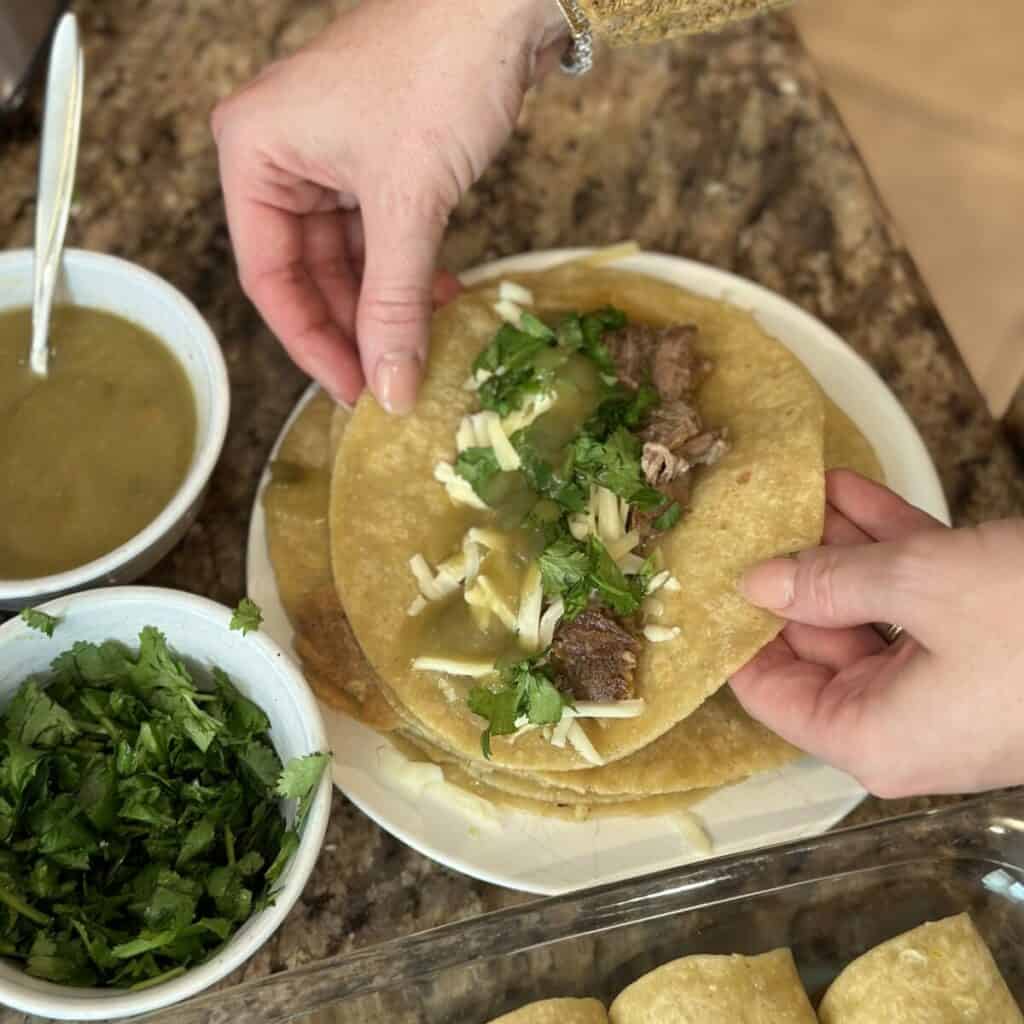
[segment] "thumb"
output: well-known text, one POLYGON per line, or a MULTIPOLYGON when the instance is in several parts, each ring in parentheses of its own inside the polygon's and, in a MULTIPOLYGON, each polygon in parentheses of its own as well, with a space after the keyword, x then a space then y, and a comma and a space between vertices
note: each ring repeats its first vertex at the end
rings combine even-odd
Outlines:
POLYGON ((356 321, 356 333, 365 376, 374 395, 387 411, 403 415, 412 409, 427 356, 435 263, 446 220, 446 213, 421 213, 411 204, 363 207, 366 244, 366 258, 356 321))
POLYGON ((915 539, 898 542, 819 547, 802 552, 794 558, 775 559, 760 564, 747 571, 740 583, 741 592, 754 604, 774 612, 789 620, 821 627, 840 628, 879 622, 899 623, 926 645, 936 625, 928 582, 933 573, 915 552, 915 539))

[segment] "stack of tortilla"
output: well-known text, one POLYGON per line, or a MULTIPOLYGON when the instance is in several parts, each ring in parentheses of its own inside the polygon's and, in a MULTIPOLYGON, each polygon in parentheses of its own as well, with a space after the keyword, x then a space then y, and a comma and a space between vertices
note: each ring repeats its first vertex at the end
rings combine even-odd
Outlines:
POLYGON ((695 955, 672 961, 639 978, 616 997, 607 1013, 601 1003, 591 999, 552 999, 535 1002, 490 1022, 494 1024, 541 1024, 563 1020, 568 1024, 764 1024, 973 1024, 1022 1024, 1024 1019, 986 944, 967 913, 919 926, 876 947, 846 967, 825 993, 816 1017, 789 949, 777 949, 759 956, 695 955))
POLYGON ((699 396, 705 420, 729 431, 731 451, 699 478, 683 520, 658 540, 659 556, 682 585, 676 593, 664 594, 665 618, 682 626, 678 641, 646 645, 637 666, 635 687, 646 708, 638 718, 588 721, 589 738, 603 763, 595 767, 572 748, 552 746, 540 733, 493 739, 490 759, 481 752, 482 721, 467 708, 469 680, 413 669, 402 639, 418 586, 408 566, 415 554, 435 565, 457 548, 465 524, 433 472, 439 460, 452 459, 459 420, 478 408, 476 393, 464 387, 471 363, 499 326, 496 283, 472 290, 434 315, 428 372, 414 414, 390 417, 366 394, 350 414, 319 395, 305 407, 281 445, 264 498, 271 560, 307 678, 322 702, 386 734, 409 756, 442 766, 446 779, 500 803, 551 816, 658 813, 798 758, 801 753, 746 715, 726 685, 729 676, 779 633, 781 621, 743 601, 735 585, 743 570, 760 560, 814 546, 820 539, 824 513, 824 469, 844 465, 881 480, 878 458, 855 426, 822 393, 802 363, 744 312, 652 278, 578 262, 541 274, 510 276, 529 290, 541 316, 614 305, 634 321, 654 325, 696 323, 701 352, 715 367, 699 396))

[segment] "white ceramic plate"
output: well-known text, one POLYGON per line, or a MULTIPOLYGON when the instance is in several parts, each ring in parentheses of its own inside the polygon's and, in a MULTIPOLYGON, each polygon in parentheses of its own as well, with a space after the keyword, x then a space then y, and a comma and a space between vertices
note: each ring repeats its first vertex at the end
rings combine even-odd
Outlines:
MULTIPOLYGON (((325 706, 323 712, 334 759, 334 780, 341 791, 379 825, 426 856, 482 880, 534 893, 556 894, 699 860, 704 854, 689 844, 673 820, 608 818, 578 824, 502 810, 489 824, 467 814, 434 787, 418 794, 380 765, 381 736, 325 706)), ((670 256, 644 253, 622 260, 620 267, 643 272, 753 311, 766 330, 797 354, 823 387, 864 432, 879 453, 890 485, 907 499, 948 523, 948 509, 930 457, 910 419, 877 374, 826 326, 778 295, 721 270, 670 256)), ((764 774, 710 796, 693 808, 712 840, 715 854, 731 853, 819 833, 835 824, 858 804, 865 792, 854 779, 808 757, 779 771, 764 774)), ((263 608, 266 629, 279 644, 289 648, 293 634, 280 602, 267 551, 262 505, 257 497, 251 521, 247 569, 248 594, 263 608)), ((493 263, 463 276, 468 284, 500 272, 540 269, 581 253, 582 249, 530 254, 493 263)), ((300 402, 286 428, 315 391, 311 388, 300 402)))

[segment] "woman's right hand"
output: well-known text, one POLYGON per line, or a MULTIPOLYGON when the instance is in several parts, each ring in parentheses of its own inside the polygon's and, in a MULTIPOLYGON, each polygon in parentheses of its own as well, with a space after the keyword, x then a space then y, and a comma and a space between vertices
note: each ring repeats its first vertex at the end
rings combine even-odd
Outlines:
POLYGON ((555 0, 365 0, 301 51, 274 65, 215 109, 213 120, 229 226, 243 288, 297 364, 340 400, 354 402, 365 382, 388 410, 403 413, 411 407, 426 358, 432 300, 449 298, 458 287, 450 277, 437 288, 434 275, 437 252, 449 213, 511 134, 529 83, 555 62, 567 29, 555 0))
POLYGON ((871 792, 883 797, 978 791, 1024 783, 1024 519, 995 522, 953 531, 885 489, 845 470, 828 476, 825 546, 755 567, 746 574, 741 587, 749 600, 790 620, 783 633, 732 678, 732 687, 748 712, 799 747, 855 775, 871 792), (889 648, 867 624, 874 622, 899 622, 907 633, 889 648))

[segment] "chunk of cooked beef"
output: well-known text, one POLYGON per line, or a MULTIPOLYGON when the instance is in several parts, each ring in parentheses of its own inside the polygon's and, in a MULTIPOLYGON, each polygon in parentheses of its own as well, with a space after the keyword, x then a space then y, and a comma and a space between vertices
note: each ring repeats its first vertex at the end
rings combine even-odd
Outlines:
POLYGON ((728 450, 725 430, 705 431, 675 446, 649 441, 644 444, 641 459, 641 465, 648 483, 659 489, 688 473, 697 465, 711 466, 718 462, 728 450))
POLYGON ((551 665, 558 683, 578 700, 605 701, 628 699, 634 695, 633 682, 640 646, 639 639, 605 609, 595 606, 583 611, 571 621, 562 621, 556 629, 550 652, 551 665))
POLYGON ((702 420, 695 406, 688 401, 680 399, 665 402, 651 412, 647 423, 640 432, 640 436, 643 441, 659 444, 671 450, 678 449, 692 438, 700 434, 703 428, 702 420))
POLYGON ((691 393, 710 366, 697 353, 694 346, 697 336, 697 328, 693 325, 676 325, 660 328, 639 324, 631 324, 606 336, 605 342, 614 361, 620 381, 635 389, 648 382, 654 386, 663 402, 676 401, 691 393))

